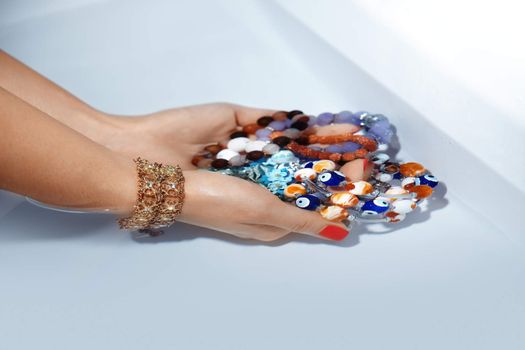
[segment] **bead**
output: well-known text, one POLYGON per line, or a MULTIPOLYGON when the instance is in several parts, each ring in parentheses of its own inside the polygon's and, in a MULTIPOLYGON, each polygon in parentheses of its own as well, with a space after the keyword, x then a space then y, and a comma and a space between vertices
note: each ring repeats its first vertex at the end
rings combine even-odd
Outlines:
MULTIPOLYGON (((405 189, 399 186, 391 186, 385 193, 385 194, 390 196, 395 195, 402 195, 410 193, 405 189)), ((392 200, 394 200, 397 198, 393 197, 388 197, 392 200)))
POLYGON ((264 157, 264 153, 261 151, 252 151, 246 154, 246 156, 247 159, 254 161, 258 160, 264 157))
POLYGON ((309 138, 306 136, 302 136, 298 138, 294 141, 298 144, 301 145, 308 145, 309 143, 309 138))
POLYGON ((405 214, 401 214, 394 212, 388 212, 385 214, 385 218, 386 218, 388 222, 395 223, 399 222, 405 219, 406 217, 406 215, 405 214))
POLYGON ((399 214, 406 214, 414 210, 417 206, 417 205, 413 200, 409 199, 399 199, 401 200, 396 200, 392 202, 391 206, 391 210, 399 214))
POLYGON ((395 163, 389 162, 385 162, 387 163, 382 164, 381 168, 380 166, 381 171, 392 174, 395 174, 399 172, 399 165, 395 163))
POLYGON ((227 145, 227 149, 229 149, 236 152, 244 152, 245 150, 246 144, 251 141, 246 137, 238 137, 230 140, 227 145))
POLYGON ((331 195, 330 200, 331 203, 340 206, 344 208, 348 208, 353 207, 357 205, 359 201, 358 197, 348 192, 339 192, 331 195))
POLYGON ((279 164, 284 163, 294 163, 299 161, 299 160, 294 154, 294 153, 288 150, 280 150, 280 151, 270 157, 268 161, 279 164))
POLYGON ((192 165, 197 166, 198 166, 199 161, 203 160, 204 158, 205 160, 204 156, 200 155, 195 155, 192 159, 191 161, 192 165))
POLYGON ((422 185, 426 185, 431 187, 433 188, 437 186, 439 182, 437 179, 437 178, 430 174, 428 174, 418 177, 418 184, 422 185))
POLYGON ((334 144, 335 145, 330 145, 327 147, 325 149, 326 152, 337 153, 343 153, 343 149, 342 145, 334 144))
POLYGON ((431 187, 426 185, 417 185, 419 186, 415 186, 408 188, 409 192, 417 194, 416 195, 416 199, 420 200, 421 199, 428 197, 432 195, 433 191, 431 187))
POLYGON ((314 163, 312 167, 317 173, 320 173, 324 171, 330 171, 335 170, 336 166, 336 165, 333 161, 329 160, 321 160, 314 162, 314 163))
POLYGON ((212 145, 208 145, 203 149, 209 152, 213 155, 217 154, 217 153, 223 149, 223 147, 218 144, 214 144, 212 145))
POLYGON ((267 141, 257 140, 255 141, 251 141, 246 144, 245 151, 248 153, 252 151, 261 151, 268 142, 267 141))
POLYGON ((286 123, 283 121, 272 121, 267 127, 277 131, 283 131, 286 127, 286 123))
POLYGON ((329 206, 322 208, 319 212, 323 218, 330 221, 339 222, 345 219, 349 216, 349 214, 347 210, 339 206, 333 205, 335 206, 329 206))
POLYGON ((315 196, 310 194, 306 194, 298 197, 295 202, 296 206, 302 209, 310 210, 314 210, 318 208, 319 207, 321 203, 319 198, 315 196))
POLYGON ((270 139, 272 140, 279 137, 284 136, 284 132, 282 131, 273 131, 270 135, 270 139))
POLYGON ((300 130, 299 130, 295 128, 291 128, 284 130, 283 135, 291 139, 295 139, 299 137, 301 133, 300 130))
POLYGON ((208 158, 203 159, 199 160, 197 164, 195 165, 199 168, 203 169, 208 168, 210 167, 213 160, 208 158))
POLYGON ((349 184, 345 187, 350 193, 360 196, 369 194, 374 191, 373 190, 373 186, 369 183, 365 181, 356 181, 358 182, 353 182, 349 184))
POLYGON ((224 159, 228 161, 235 156, 239 155, 239 153, 235 151, 228 149, 224 149, 220 151, 216 156, 217 159, 224 159))
POLYGON ((372 200, 366 201, 362 207, 361 206, 362 214, 365 215, 376 215, 384 212, 388 210, 389 206, 389 202, 385 199, 379 197, 372 200))
POLYGON ((254 123, 250 124, 249 124, 243 127, 242 131, 248 134, 255 134, 256 131, 261 128, 260 126, 254 123))
POLYGON ((345 175, 337 171, 325 171, 318 176, 318 180, 323 184, 327 186, 336 187, 341 185, 345 180, 346 181, 345 175))
POLYGON ((380 165, 388 161, 390 158, 387 154, 383 153, 376 153, 370 160, 375 164, 380 165))
POLYGON ((313 168, 313 165, 316 163, 312 161, 309 161, 307 162, 303 164, 302 163, 302 168, 313 168))
POLYGON ((355 125, 360 125, 360 118, 349 111, 342 111, 336 115, 334 119, 334 123, 349 123, 355 125))
POLYGON ((413 162, 408 162, 410 163, 405 163, 400 165, 400 172, 403 176, 407 177, 418 176, 422 175, 425 171, 425 169, 421 164, 413 162))
POLYGON ((285 147, 287 145, 291 142, 291 139, 289 137, 285 136, 279 136, 272 140, 272 142, 276 144, 281 147, 285 147))
POLYGON ((385 143, 380 143, 382 144, 378 144, 378 146, 377 150, 381 152, 384 152, 388 150, 389 149, 389 145, 385 143))
POLYGON ((297 115, 301 115, 304 114, 302 111, 298 110, 292 110, 287 113, 287 117, 288 119, 292 119, 293 117, 297 115))
POLYGON ((256 131, 255 134, 258 139, 268 139, 272 133, 272 130, 267 128, 263 128, 256 131))
POLYGON ((333 122, 334 118, 334 116, 332 113, 326 112, 326 113, 319 114, 316 120, 317 125, 323 126, 324 125, 328 125, 333 122))
POLYGON ((284 191, 284 195, 289 198, 294 198, 298 196, 306 194, 306 189, 303 185, 299 184, 291 184, 286 187, 284 191))
POLYGON ((267 126, 273 121, 274 121, 274 118, 270 116, 263 116, 257 120, 257 124, 262 127, 266 127, 267 126))
POLYGON ((277 144, 273 143, 269 143, 263 147, 262 151, 266 154, 272 155, 278 152, 279 152, 280 148, 277 144))
POLYGON ((232 157, 229 161, 232 166, 241 166, 245 164, 246 158, 244 155, 239 155, 232 157))
POLYGON ((217 169, 221 169, 225 168, 229 166, 229 162, 225 159, 216 159, 212 161, 211 165, 212 167, 217 169))
POLYGON ((248 135, 248 134, 242 131, 237 131, 231 134, 230 135, 230 139, 232 139, 240 137, 247 137, 248 135))
POLYGON ((297 121, 291 124, 291 128, 294 128, 302 131, 308 128, 308 123, 303 121, 297 121))
POLYGON ((393 175, 388 173, 378 173, 375 175, 375 179, 381 182, 386 183, 387 183, 393 180, 393 175))
POLYGON ((416 178, 414 177, 406 177, 408 178, 404 178, 401 182, 401 187, 406 190, 408 190, 412 187, 416 185, 416 178))
POLYGON ((358 144, 350 141, 342 144, 342 152, 353 152, 361 148, 361 145, 358 144))
POLYGON ((282 121, 287 119, 287 112, 283 111, 277 111, 279 112, 275 112, 272 116, 274 120, 278 121, 282 121))
POLYGON ((301 168, 303 169, 298 169, 294 174, 294 178, 298 181, 303 181, 306 179, 315 180, 317 176, 317 175, 316 171, 310 168, 301 168))

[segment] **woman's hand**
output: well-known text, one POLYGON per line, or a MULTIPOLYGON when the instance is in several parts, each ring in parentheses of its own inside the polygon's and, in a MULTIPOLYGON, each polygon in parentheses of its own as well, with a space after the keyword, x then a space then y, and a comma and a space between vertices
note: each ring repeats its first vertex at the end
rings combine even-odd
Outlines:
POLYGON ((179 218, 180 221, 228 233, 243 238, 254 239, 262 241, 271 241, 279 239, 292 232, 300 233, 320 238, 327 238, 333 240, 343 240, 348 234, 348 230, 343 224, 326 221, 316 212, 300 209, 281 201, 262 186, 238 178, 215 173, 196 170, 185 171, 186 185, 185 184, 186 196, 182 212, 179 218))
POLYGON ((274 112, 269 110, 245 107, 227 103, 208 104, 171 109, 144 116, 132 117, 104 116, 107 121, 105 128, 100 134, 107 135, 101 142, 111 149, 132 158, 139 156, 154 161, 165 163, 177 163, 184 169, 196 169, 191 163, 194 154, 202 150, 205 145, 229 139, 229 135, 238 128, 254 122, 260 117, 266 115, 270 115, 274 112))

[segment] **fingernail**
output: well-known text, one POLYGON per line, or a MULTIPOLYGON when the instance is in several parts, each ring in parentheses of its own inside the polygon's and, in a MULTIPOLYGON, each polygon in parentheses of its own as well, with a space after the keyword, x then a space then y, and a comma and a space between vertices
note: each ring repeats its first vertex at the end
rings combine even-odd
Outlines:
POLYGON ((349 231, 342 228, 338 226, 332 225, 328 225, 319 232, 319 236, 320 235, 327 238, 338 241, 343 240, 349 233, 349 231))

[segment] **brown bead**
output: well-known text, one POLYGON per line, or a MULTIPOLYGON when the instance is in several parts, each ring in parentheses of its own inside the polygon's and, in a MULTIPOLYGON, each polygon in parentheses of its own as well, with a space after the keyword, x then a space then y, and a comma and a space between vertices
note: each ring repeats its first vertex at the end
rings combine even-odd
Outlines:
POLYGON ((402 175, 406 177, 416 177, 423 174, 425 171, 425 169, 421 164, 413 162, 408 162, 410 163, 405 163, 400 165, 400 169, 399 170, 402 175))
POLYGON ((303 116, 299 116, 299 118, 297 118, 296 122, 304 122, 308 123, 310 119, 310 117, 305 115, 301 115, 303 116))
POLYGON ((289 137, 283 136, 279 136, 272 140, 272 142, 276 144, 281 147, 285 147, 287 145, 291 142, 291 139, 289 137))
POLYGON ((204 148, 207 151, 214 155, 221 151, 224 148, 221 145, 217 144, 212 144, 214 145, 209 145, 204 148))
POLYGON ((272 115, 273 119, 277 121, 282 121, 287 119, 287 112, 283 111, 278 111, 272 115))
POLYGON ((417 194, 416 195, 417 200, 421 199, 426 198, 432 195, 433 191, 431 187, 426 185, 418 185, 420 186, 415 186, 408 188, 409 192, 417 194))
POLYGON ((241 131, 237 131, 235 132, 230 135, 230 139, 232 139, 242 137, 246 137, 249 135, 245 132, 241 131))
POLYGON ((308 137, 304 136, 302 136, 298 138, 294 141, 298 144, 301 145, 306 145, 310 144, 309 141, 308 137))
POLYGON ((200 161, 205 158, 202 156, 194 156, 192 159, 191 163, 195 166, 198 166, 199 161, 200 161))
POLYGON ((261 151, 252 151, 246 154, 246 158, 253 161, 258 160, 264 157, 264 153, 261 151))
POLYGON ((274 118, 270 116, 263 116, 257 120, 257 124, 262 127, 266 127, 267 126, 273 121, 274 121, 274 118))
POLYGON ((287 113, 287 117, 288 119, 292 119, 293 117, 297 115, 304 114, 302 111, 298 110, 292 110, 287 113))
POLYGON ((272 140, 276 138, 280 137, 284 135, 283 131, 273 131, 270 135, 270 137, 272 140))
POLYGON ((212 167, 217 169, 221 169, 225 168, 229 166, 229 162, 227 160, 223 159, 215 159, 211 164, 212 167))
POLYGON ((384 164, 382 171, 390 174, 394 174, 398 172, 399 172, 399 168, 398 164, 389 162, 388 162, 384 164))
POLYGON ((261 128, 260 126, 254 123, 250 124, 249 124, 243 127, 242 131, 243 131, 248 134, 255 134, 256 131, 261 128))
POLYGON ((303 121, 297 121, 291 124, 291 128, 293 128, 297 129, 301 131, 306 129, 307 127, 308 129, 308 123, 303 121))

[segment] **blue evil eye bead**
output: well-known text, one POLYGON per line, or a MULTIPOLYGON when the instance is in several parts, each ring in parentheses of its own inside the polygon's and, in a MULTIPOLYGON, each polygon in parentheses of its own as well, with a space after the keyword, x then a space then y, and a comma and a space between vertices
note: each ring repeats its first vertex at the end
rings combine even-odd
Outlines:
POLYGON ((387 211, 389 207, 389 201, 383 198, 376 198, 372 200, 370 200, 365 202, 361 208, 363 216, 364 215, 375 215, 383 213, 387 211))
POLYGON ((302 209, 308 210, 312 210, 312 211, 316 209, 320 206, 321 202, 319 198, 313 195, 307 194, 308 195, 299 196, 296 200, 295 202, 296 206, 302 209))
POLYGON ((338 186, 347 179, 346 178, 343 173, 341 173, 337 171, 325 171, 318 176, 318 180, 323 184, 327 186, 338 186))
POLYGON ((437 186, 439 182, 436 177, 432 176, 434 175, 426 174, 428 175, 424 175, 417 178, 418 181, 416 181, 417 185, 425 185, 429 186, 433 188, 437 186))
POLYGON ((305 163, 302 166, 302 168, 313 168, 313 166, 315 162, 313 161, 309 161, 305 163))

